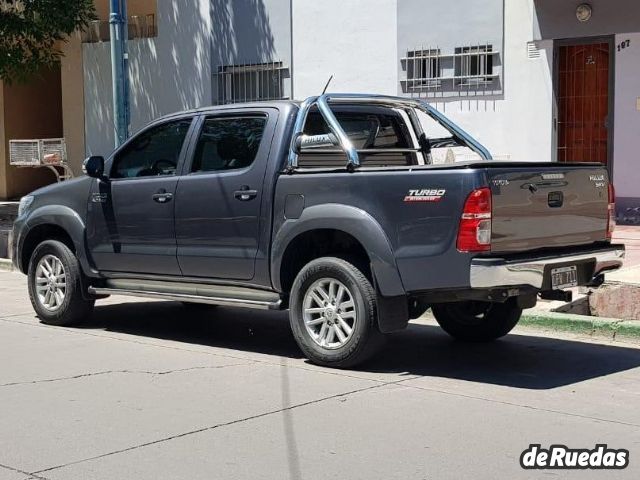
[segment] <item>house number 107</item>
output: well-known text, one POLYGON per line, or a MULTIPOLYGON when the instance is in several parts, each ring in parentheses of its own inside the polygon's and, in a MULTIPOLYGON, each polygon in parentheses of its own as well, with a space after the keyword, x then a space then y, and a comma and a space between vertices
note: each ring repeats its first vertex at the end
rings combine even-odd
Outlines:
POLYGON ((631 39, 623 40, 623 41, 617 45, 617 48, 618 52, 630 46, 630 40, 631 39))

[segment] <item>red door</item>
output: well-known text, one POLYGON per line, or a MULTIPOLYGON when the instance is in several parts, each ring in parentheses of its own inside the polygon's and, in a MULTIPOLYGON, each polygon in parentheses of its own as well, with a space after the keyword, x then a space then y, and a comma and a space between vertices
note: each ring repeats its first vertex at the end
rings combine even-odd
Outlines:
POLYGON ((578 162, 582 161, 607 163, 608 143, 607 121, 609 98, 609 43, 597 43, 585 45, 571 45, 559 47, 558 56, 559 83, 558 87, 558 147, 557 156, 559 162, 578 162))

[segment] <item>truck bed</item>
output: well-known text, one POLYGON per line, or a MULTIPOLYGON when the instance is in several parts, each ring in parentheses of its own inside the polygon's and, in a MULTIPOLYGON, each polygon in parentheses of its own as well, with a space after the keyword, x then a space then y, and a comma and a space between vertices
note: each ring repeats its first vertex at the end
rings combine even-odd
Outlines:
MULTIPOLYGON (((304 209, 329 203, 350 205, 369 214, 385 231, 394 253, 403 284, 407 291, 469 288, 469 266, 478 253, 459 252, 456 248, 456 238, 465 200, 474 189, 489 187, 493 196, 491 250, 479 255, 484 256, 524 253, 544 249, 562 249, 566 247, 586 247, 606 243, 608 197, 607 193, 608 179, 606 170, 602 165, 590 163, 570 164, 539 162, 472 161, 446 165, 373 168, 362 167, 354 173, 330 169, 297 170, 293 175, 279 176, 275 198, 283 204, 275 206, 277 212, 285 209, 284 201, 290 194, 304 198, 304 209), (562 196, 562 204, 549 205, 549 194, 552 200, 562 196), (412 191, 422 198, 412 199, 412 191)), ((276 219, 276 232, 282 223, 276 219)))

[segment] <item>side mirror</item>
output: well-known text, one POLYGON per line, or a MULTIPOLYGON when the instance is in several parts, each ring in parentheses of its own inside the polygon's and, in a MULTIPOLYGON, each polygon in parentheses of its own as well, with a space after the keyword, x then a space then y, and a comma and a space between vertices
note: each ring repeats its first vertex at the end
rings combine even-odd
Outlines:
POLYGON ((83 170, 88 176, 93 178, 104 179, 104 164, 105 162, 103 156, 90 156, 84 161, 83 166, 83 170))

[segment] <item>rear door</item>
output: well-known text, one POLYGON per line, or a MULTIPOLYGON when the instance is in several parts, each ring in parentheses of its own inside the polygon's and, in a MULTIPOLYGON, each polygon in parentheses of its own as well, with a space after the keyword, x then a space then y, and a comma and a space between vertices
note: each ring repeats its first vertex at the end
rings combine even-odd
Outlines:
POLYGON ((88 213, 87 240, 92 257, 98 270, 106 271, 151 274, 180 275, 176 254, 176 243, 174 223, 174 198, 178 181, 178 172, 184 157, 185 140, 192 122, 192 117, 186 117, 157 124, 138 134, 114 155, 108 174, 109 181, 95 180, 89 200, 88 213))
POLYGON ((492 252, 524 251, 542 248, 582 245, 605 240, 608 214, 608 178, 605 168, 599 167, 523 163, 517 166, 490 168, 486 170, 492 191, 492 252))
POLYGON ((263 197, 263 184, 278 112, 268 109, 255 109, 203 117, 191 157, 177 187, 175 208, 178 260, 183 276, 247 280, 254 278, 255 262, 261 234, 260 216, 263 197))

